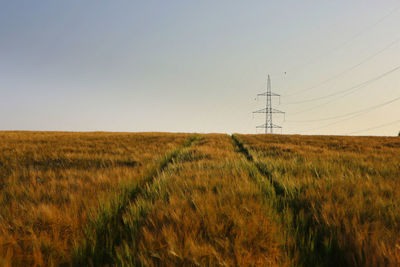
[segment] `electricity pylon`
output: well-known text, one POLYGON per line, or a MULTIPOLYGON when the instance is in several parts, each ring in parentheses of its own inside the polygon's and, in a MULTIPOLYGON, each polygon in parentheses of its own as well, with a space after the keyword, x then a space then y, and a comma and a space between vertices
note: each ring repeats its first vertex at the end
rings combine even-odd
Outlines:
POLYGON ((278 125, 273 124, 273 114, 275 113, 284 114, 285 116, 285 112, 272 108, 272 97, 279 97, 279 102, 280 100, 280 95, 275 93, 271 93, 271 80, 269 75, 268 74, 267 83, 267 90, 265 93, 257 94, 257 98, 259 96, 266 96, 266 108, 255 111, 252 113, 266 113, 266 119, 265 124, 257 126, 256 128, 265 128, 265 134, 271 133, 272 134, 273 133, 273 129, 276 128, 282 129, 282 127, 278 125))

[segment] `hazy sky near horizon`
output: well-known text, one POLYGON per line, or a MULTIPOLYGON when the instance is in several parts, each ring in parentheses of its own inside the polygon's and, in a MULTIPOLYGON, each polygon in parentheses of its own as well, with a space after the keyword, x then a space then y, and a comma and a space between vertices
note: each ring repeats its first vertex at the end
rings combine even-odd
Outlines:
POLYGON ((256 133, 255 126, 264 123, 263 115, 252 115, 252 111, 264 108, 264 99, 255 100, 256 94, 265 91, 266 73, 271 74, 273 91, 282 95, 280 106, 276 98, 275 107, 286 112, 286 122, 281 115, 274 117, 275 123, 283 126, 283 133, 322 134, 396 135, 400 130, 400 122, 367 131, 358 131, 400 120, 400 100, 368 112, 354 113, 400 97, 400 70, 394 69, 400 65, 400 4, 398 0, 276 1, 152 1, 77 1, 28 1, 0 1, 0 130, 125 131, 224 132, 256 133), (334 94, 375 78, 392 70, 393 72, 344 96, 334 94), (309 102, 289 104, 327 96, 333 96, 309 102), (292 94, 311 87, 302 94, 292 94))

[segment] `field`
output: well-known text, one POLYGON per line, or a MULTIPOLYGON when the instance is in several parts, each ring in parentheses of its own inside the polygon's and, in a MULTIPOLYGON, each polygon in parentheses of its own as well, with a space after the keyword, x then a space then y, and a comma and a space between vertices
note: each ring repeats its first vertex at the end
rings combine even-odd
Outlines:
POLYGON ((99 205, 106 203, 116 195, 121 195, 121 190, 129 183, 137 183, 158 157, 184 143, 187 135, 148 133, 150 134, 72 133, 57 133, 7 132, 0 135, 0 265, 12 261, 15 266, 38 264, 39 265, 49 265, 69 262, 71 251, 75 243, 79 243, 83 235, 84 226, 91 217, 96 217, 99 205))
POLYGON ((0 132, 0 266, 100 266, 104 265, 189 266, 395 266, 400 264, 400 138, 311 136, 195 134, 145 133, 100 133, 0 132))
POLYGON ((282 225, 285 225, 288 242, 285 250, 300 265, 310 266, 317 265, 328 266, 398 266, 400 262, 400 138, 371 137, 283 136, 272 136, 253 135, 237 137, 243 145, 243 151, 274 187, 272 201, 276 211, 280 214, 282 225))

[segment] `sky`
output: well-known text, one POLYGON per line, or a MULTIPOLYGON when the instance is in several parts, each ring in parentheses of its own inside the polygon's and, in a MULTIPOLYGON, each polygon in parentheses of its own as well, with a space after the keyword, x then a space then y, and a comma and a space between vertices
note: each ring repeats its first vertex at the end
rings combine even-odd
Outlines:
POLYGON ((382 135, 396 135, 400 130, 400 83, 400 40, 400 5, 398 0, 361 0, 313 1, 309 0, 259 1, 189 1, 163 0, 129 1, 79 0, 59 1, 0 0, 0 130, 113 131, 135 132, 148 131, 185 132, 257 133, 256 126, 264 123, 264 115, 251 113, 265 106, 265 99, 255 96, 265 91, 267 74, 271 75, 272 91, 281 95, 281 99, 273 98, 273 106, 287 114, 274 116, 274 123, 283 127, 282 132, 287 134, 382 135))

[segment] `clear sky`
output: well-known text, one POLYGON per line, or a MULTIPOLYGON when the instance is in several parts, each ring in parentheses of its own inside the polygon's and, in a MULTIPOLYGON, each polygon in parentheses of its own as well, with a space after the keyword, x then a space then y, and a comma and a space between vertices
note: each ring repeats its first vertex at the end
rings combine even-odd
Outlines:
POLYGON ((255 133, 255 126, 264 122, 262 115, 253 116, 251 112, 264 106, 263 99, 255 100, 255 94, 265 91, 266 73, 271 74, 273 91, 282 95, 280 106, 275 98, 275 108, 286 111, 286 122, 278 115, 274 122, 283 126, 283 133, 324 134, 395 135, 400 131, 400 122, 388 124, 400 118, 400 100, 370 111, 347 115, 387 102, 400 96, 400 69, 343 96, 337 95, 308 102, 294 103, 334 94, 380 76, 400 65, 400 3, 396 0, 329 0, 241 1, 234 0, 218 1, 152 1, 91 1, 12 0, 0 2, 0 130, 133 131, 232 132, 255 133), (384 124, 388 126, 360 132, 359 131, 384 124))

